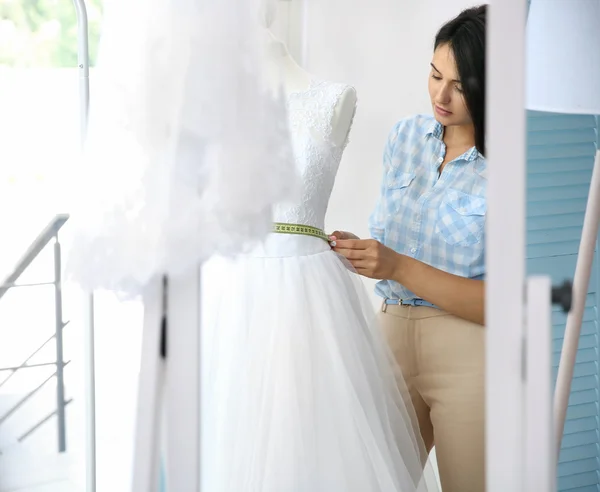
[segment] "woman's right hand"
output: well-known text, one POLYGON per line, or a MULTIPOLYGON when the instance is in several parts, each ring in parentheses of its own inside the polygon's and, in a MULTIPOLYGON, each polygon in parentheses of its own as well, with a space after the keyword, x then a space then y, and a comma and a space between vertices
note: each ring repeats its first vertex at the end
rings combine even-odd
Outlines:
POLYGON ((335 230, 329 237, 330 244, 335 247, 335 241, 340 240, 346 240, 353 239, 357 240, 361 238, 352 233, 345 231, 339 231, 335 230))

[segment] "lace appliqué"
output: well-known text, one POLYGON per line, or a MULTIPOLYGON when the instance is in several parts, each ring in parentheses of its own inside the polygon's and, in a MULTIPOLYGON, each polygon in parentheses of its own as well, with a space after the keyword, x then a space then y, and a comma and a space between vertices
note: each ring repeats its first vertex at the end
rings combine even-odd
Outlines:
MULTIPOLYGON (((296 91, 289 94, 287 104, 290 115, 290 127, 293 134, 301 132, 307 127, 315 131, 318 136, 322 137, 324 141, 330 142, 333 129, 332 122, 336 109, 343 94, 352 87, 345 84, 328 82, 315 79, 311 79, 309 87, 303 91, 296 91)), ((356 111, 356 106, 351 120, 347 138, 341 147, 345 148, 349 141, 349 135, 351 131, 356 111)))
POLYGON ((317 80, 312 80, 307 90, 289 93, 287 105, 296 165, 302 177, 302 200, 297 204, 283 204, 275 208, 275 221, 298 223, 323 228, 326 211, 341 159, 349 140, 349 136, 354 119, 355 109, 346 138, 342 145, 336 145, 332 140, 332 123, 336 109, 344 92, 352 88, 348 85, 317 80))

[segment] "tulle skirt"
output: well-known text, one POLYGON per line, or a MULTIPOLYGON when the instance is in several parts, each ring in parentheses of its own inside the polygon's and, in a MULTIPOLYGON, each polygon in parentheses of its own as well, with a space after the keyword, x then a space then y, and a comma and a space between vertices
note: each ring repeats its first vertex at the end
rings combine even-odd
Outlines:
POLYGON ((402 379, 374 323, 373 309, 359 277, 350 271, 324 241, 314 238, 287 236, 272 239, 278 244, 235 260, 214 258, 203 268, 203 280, 202 479, 204 492, 406 492, 431 490, 429 478, 425 484, 422 461, 425 454, 402 379))

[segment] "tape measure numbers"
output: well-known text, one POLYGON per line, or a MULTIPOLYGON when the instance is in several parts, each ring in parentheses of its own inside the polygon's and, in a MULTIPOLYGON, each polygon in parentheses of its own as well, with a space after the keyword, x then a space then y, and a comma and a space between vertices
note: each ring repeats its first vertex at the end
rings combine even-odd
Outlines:
POLYGON ((325 232, 320 229, 315 227, 297 224, 292 224, 275 222, 274 225, 274 232, 284 234, 294 234, 311 236, 319 238, 329 242, 329 239, 325 232))

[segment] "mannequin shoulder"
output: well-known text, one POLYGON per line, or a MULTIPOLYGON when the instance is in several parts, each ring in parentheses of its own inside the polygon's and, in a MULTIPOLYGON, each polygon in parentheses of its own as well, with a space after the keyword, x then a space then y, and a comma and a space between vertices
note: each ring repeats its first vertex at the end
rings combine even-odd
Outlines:
POLYGON ((331 137, 334 144, 338 146, 344 146, 351 128, 356 110, 357 102, 357 94, 355 89, 350 86, 345 86, 335 106, 333 116, 331 123, 332 132, 331 137))

